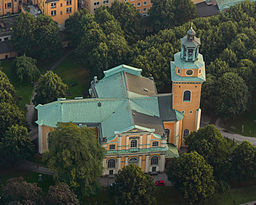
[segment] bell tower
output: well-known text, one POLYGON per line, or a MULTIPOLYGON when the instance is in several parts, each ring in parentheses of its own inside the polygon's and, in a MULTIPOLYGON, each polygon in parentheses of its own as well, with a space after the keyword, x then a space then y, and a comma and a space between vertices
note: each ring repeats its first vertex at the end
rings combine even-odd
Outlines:
POLYGON ((205 64, 202 56, 199 52, 199 48, 201 44, 200 39, 196 37, 196 33, 192 27, 187 31, 187 35, 181 39, 181 52, 174 54, 174 61, 171 62, 171 78, 172 82, 173 104, 173 108, 183 113, 184 117, 182 123, 182 138, 187 135, 191 132, 199 129, 201 116, 200 102, 201 94, 201 89, 202 83, 206 80, 205 71, 205 64))

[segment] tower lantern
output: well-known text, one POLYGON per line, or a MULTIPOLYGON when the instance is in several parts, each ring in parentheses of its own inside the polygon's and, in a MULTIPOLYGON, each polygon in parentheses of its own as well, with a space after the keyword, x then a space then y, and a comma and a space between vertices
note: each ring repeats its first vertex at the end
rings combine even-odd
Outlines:
POLYGON ((185 61, 191 61, 193 62, 197 60, 198 58, 199 48, 201 44, 200 41, 200 39, 195 36, 196 34, 196 33, 192 27, 187 31, 187 35, 182 38, 181 41, 181 58, 185 61))

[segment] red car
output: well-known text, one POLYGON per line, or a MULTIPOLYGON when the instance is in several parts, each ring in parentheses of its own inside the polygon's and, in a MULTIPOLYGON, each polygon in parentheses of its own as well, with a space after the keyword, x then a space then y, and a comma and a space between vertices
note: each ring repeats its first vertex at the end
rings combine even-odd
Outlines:
POLYGON ((155 186, 165 186, 165 184, 164 180, 159 180, 155 181, 155 186))

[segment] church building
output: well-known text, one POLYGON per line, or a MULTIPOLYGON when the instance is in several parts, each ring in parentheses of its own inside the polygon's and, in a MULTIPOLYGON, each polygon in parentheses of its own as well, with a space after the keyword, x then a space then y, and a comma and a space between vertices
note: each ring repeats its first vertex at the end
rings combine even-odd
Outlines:
POLYGON ((174 54, 174 61, 170 62, 172 86, 172 93, 158 94, 153 78, 148 78, 141 75, 142 70, 131 66, 123 65, 104 71, 104 79, 98 80, 96 76, 91 84, 91 87, 89 91, 91 98, 84 99, 80 97, 73 99, 60 98, 56 101, 43 105, 39 104, 36 108, 38 112, 39 154, 48 150, 48 133, 56 127, 58 122, 71 122, 81 126, 93 127, 97 129, 99 143, 106 149, 106 153, 103 162, 104 171, 103 175, 110 175, 115 174, 126 165, 131 164, 137 164, 145 173, 163 172, 165 168, 165 161, 169 158, 178 157, 178 150, 184 143, 184 137, 191 132, 199 129, 201 113, 200 106, 201 88, 202 84, 205 80, 205 65, 203 60, 203 56, 199 53, 200 39, 196 38, 194 29, 190 28, 186 36, 181 39, 181 52, 174 54))

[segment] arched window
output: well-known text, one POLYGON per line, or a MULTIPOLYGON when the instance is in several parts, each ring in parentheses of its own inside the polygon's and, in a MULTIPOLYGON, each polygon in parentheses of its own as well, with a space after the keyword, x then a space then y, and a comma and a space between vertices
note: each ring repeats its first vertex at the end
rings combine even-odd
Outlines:
POLYGON ((158 142, 156 141, 155 140, 152 144, 153 147, 158 147, 158 142))
POLYGON ((183 97, 183 101, 190 101, 191 99, 191 92, 187 90, 186 92, 185 90, 183 97))
POLYGON ((137 148, 137 140, 131 140, 131 148, 137 148))
POLYGON ((138 162, 138 158, 137 157, 133 157, 129 159, 128 162, 131 163, 137 163, 138 162))
POLYGON ((184 137, 188 135, 189 134, 189 130, 187 129, 185 129, 184 132, 184 137))
POLYGON ((158 165, 158 157, 157 156, 153 156, 151 159, 151 165, 158 165))
POLYGON ((115 160, 114 159, 110 159, 109 161, 108 159, 108 168, 115 168, 115 160))

